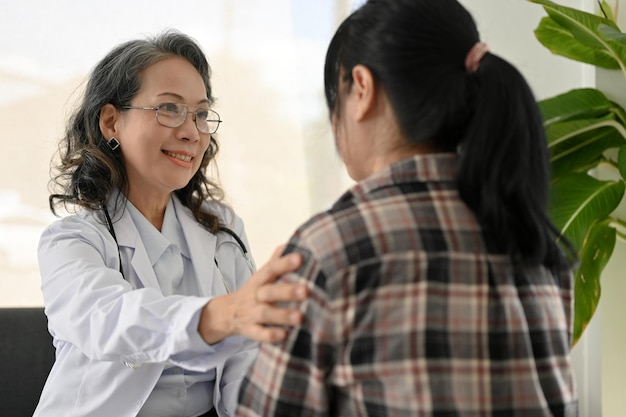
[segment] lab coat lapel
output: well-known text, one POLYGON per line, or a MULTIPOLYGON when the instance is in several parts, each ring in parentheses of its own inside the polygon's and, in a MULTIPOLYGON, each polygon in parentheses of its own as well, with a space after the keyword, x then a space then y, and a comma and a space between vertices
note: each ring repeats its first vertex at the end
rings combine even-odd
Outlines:
POLYGON ((175 197, 173 197, 177 215, 181 225, 188 247, 200 293, 203 296, 215 295, 213 289, 213 280, 219 278, 215 276, 215 267, 214 260, 217 241, 217 237, 197 222, 190 210, 186 207, 175 197))
MULTIPOLYGON (((130 263, 133 270, 133 274, 141 283, 145 287, 155 288, 161 291, 158 281, 144 245, 136 227, 128 210, 124 209, 121 217, 114 225, 120 249, 130 255, 131 258, 130 263)), ((131 279, 130 275, 127 279, 131 279)))

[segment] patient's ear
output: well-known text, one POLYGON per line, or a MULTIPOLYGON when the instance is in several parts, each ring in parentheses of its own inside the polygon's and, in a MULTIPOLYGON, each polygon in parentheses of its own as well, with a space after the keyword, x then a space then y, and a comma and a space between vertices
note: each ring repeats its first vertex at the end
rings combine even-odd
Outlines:
POLYGON ((117 123, 120 115, 119 111, 112 103, 107 103, 100 109, 99 126, 103 137, 107 140, 118 135, 117 123))
POLYGON ((365 65, 356 65, 352 70, 353 85, 352 86, 356 95, 357 103, 355 110, 355 116, 356 120, 362 120, 374 108, 377 96, 375 80, 370 70, 365 65))

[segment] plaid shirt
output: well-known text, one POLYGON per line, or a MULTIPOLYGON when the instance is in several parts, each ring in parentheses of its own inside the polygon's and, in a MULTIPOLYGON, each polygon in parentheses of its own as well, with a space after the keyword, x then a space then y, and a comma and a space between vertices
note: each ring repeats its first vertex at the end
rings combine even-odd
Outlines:
POLYGON ((489 253, 476 218, 459 197, 455 182, 455 156, 451 154, 419 155, 399 162, 354 186, 327 212, 314 217, 296 232, 287 250, 303 253, 305 262, 299 270, 283 279, 308 282, 311 297, 300 306, 306 317, 281 345, 265 344, 241 387, 237 416, 299 416, 474 416, 577 416, 577 400, 570 361, 572 291, 570 270, 555 278, 546 268, 514 268, 508 255, 489 253))

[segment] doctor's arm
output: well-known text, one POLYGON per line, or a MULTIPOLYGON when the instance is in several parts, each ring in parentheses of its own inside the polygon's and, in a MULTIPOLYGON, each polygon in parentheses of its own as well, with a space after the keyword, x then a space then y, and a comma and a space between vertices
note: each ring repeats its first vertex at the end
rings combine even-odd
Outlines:
POLYGON ((282 248, 278 247, 268 262, 255 273, 235 292, 214 298, 204 307, 201 313, 198 328, 200 334, 207 343, 211 344, 216 343, 232 335, 241 335, 257 341, 274 343, 282 341, 286 336, 286 331, 278 326, 291 326, 298 325, 303 317, 298 310, 275 307, 275 303, 305 300, 307 293, 306 286, 302 285, 285 283, 275 284, 276 279, 286 273, 296 270, 301 265, 301 256, 295 253, 281 256, 282 248))

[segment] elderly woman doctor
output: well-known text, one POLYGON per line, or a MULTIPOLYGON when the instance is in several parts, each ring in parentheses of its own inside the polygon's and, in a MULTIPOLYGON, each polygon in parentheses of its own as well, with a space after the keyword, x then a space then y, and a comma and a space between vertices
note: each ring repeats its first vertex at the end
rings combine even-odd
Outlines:
POLYGON ((256 341, 277 342, 284 338, 286 325, 298 324, 301 318, 298 312, 273 306, 275 302, 301 300, 307 293, 301 286, 272 284, 276 277, 299 266, 299 257, 279 257, 278 252, 255 274, 242 221, 220 201, 223 191, 205 175, 205 168, 214 158, 219 147, 213 135, 221 120, 213 109, 209 64, 195 41, 178 32, 167 32, 155 38, 129 41, 116 47, 93 68, 82 101, 71 118, 60 147, 60 161, 53 181, 61 191, 50 196, 52 212, 59 205, 80 207, 78 212, 52 223, 41 236, 39 253, 45 309, 56 349, 56 360, 43 390, 35 416, 230 416, 233 412, 240 383, 256 351, 256 341))

